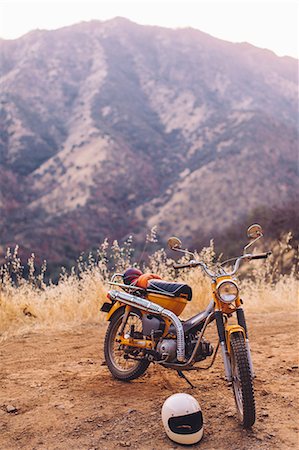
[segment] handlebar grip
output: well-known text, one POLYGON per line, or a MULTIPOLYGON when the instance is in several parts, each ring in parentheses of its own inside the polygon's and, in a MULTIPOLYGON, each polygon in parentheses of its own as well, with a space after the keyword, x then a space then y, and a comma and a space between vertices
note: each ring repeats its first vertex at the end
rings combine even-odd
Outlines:
POLYGON ((250 259, 267 259, 269 255, 270 256, 273 253, 271 252, 267 252, 263 253, 254 255, 252 255, 250 259))
POLYGON ((184 268, 191 267, 191 264, 189 263, 185 264, 175 264, 172 266, 176 269, 180 269, 184 268))

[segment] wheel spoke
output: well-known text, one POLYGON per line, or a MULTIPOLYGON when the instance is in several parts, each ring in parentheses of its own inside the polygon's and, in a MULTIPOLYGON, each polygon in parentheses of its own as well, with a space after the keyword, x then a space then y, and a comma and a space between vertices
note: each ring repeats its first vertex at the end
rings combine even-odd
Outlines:
MULTIPOLYGON (((118 337, 118 331, 121 325, 122 317, 121 317, 116 327, 115 327, 113 339, 111 339, 110 353, 112 362, 118 370, 126 371, 131 369, 137 365, 139 361, 133 359, 129 359, 125 358, 125 351, 124 347, 117 342, 116 341, 118 337)), ((130 314, 125 325, 123 334, 129 334, 132 326, 134 326, 134 330, 138 332, 142 332, 142 324, 141 320, 138 316, 134 314, 130 314)))
POLYGON ((142 329, 142 315, 138 310, 130 311, 129 315, 127 316, 124 308, 119 308, 112 317, 105 336, 104 349, 105 360, 112 375, 117 379, 125 381, 129 381, 140 377, 147 369, 150 363, 144 354, 144 350, 122 344, 119 339, 120 337, 129 336, 132 331, 136 332, 136 337, 141 338, 143 337, 142 329), (123 319, 127 317, 126 322, 123 327, 123 319))

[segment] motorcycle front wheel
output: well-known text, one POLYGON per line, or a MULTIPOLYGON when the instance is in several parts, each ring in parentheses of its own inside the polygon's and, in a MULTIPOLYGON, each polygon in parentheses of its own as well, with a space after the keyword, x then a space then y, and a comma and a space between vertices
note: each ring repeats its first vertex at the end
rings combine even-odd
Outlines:
MULTIPOLYGON (((134 350, 124 346, 118 342, 118 337, 122 324, 125 313, 125 309, 120 309, 113 316, 107 330, 104 343, 104 353, 106 363, 112 375, 117 379, 124 381, 130 381, 139 377, 146 371, 150 363, 147 359, 143 358, 140 359, 140 353, 138 349, 134 350)), ((129 335, 133 327, 135 333, 142 333, 142 323, 141 314, 136 310, 129 313, 122 335, 129 335)))
POLYGON ((231 358, 232 380, 234 395, 239 419, 244 428, 251 428, 255 421, 255 404, 253 384, 252 377, 247 352, 243 335, 240 333, 233 333, 231 336, 230 346, 231 344, 231 358))

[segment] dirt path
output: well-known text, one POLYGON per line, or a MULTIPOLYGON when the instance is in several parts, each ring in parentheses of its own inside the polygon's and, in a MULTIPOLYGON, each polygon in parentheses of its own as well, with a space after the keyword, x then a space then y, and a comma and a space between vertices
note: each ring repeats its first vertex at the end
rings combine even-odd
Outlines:
POLYGON ((299 449, 298 432, 298 317, 293 315, 287 320, 280 312, 248 318, 256 375, 255 385, 257 408, 257 421, 252 431, 244 431, 237 423, 233 395, 223 379, 222 358, 218 354, 215 367, 208 372, 189 375, 198 388, 192 390, 175 373, 151 366, 145 376, 131 383, 124 383, 114 380, 102 362, 103 340, 106 324, 81 327, 75 330, 29 334, 6 342, 0 349, 1 365, 0 424, 0 449, 74 449, 121 449, 125 447, 142 450, 183 448, 167 439, 163 430, 160 413, 163 402, 171 394, 177 392, 188 392, 195 396, 202 406, 205 424, 204 438, 198 446, 202 449, 299 449))

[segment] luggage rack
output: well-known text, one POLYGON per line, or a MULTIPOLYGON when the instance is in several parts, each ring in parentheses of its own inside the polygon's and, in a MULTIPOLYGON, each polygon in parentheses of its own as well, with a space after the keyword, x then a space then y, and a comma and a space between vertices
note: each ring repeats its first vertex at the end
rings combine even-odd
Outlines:
MULTIPOLYGON (((123 274, 119 273, 115 273, 112 277, 110 282, 108 282, 109 285, 116 286, 121 288, 126 291, 126 292, 131 293, 130 291, 136 292, 138 291, 142 293, 143 294, 152 293, 157 294, 158 292, 154 290, 150 289, 146 289, 136 286, 131 285, 127 285, 123 283, 115 282, 114 279, 118 277, 119 279, 119 277, 123 278, 123 274)), ((175 297, 175 295, 171 293, 166 293, 162 292, 158 294, 160 295, 164 295, 167 297, 175 297)))

